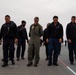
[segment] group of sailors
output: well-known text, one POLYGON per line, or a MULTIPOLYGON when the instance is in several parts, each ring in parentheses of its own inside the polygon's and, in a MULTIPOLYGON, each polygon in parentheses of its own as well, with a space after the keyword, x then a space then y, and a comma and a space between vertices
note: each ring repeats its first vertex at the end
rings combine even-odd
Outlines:
MULTIPOLYGON (((58 21, 58 16, 54 16, 53 18, 53 22, 52 23, 48 23, 45 29, 43 31, 43 27, 39 24, 39 17, 35 17, 34 19, 34 23, 30 26, 29 31, 29 35, 30 39, 29 41, 27 31, 25 25, 26 27, 26 21, 24 20, 21 21, 21 25, 19 25, 18 28, 15 22, 11 21, 11 17, 8 15, 6 15, 5 18, 5 23, 1 26, 0 35, 0 43, 2 39, 3 41, 2 47, 3 53, 3 60, 2 58, 3 63, 2 67, 4 67, 8 66, 8 61, 10 60, 13 66, 15 63, 14 59, 15 47, 15 42, 17 45, 16 55, 17 61, 20 61, 20 58, 24 60, 25 59, 24 54, 25 56, 26 45, 26 41, 28 45, 28 62, 27 67, 31 67, 33 64, 35 68, 36 66, 37 68, 40 58, 40 47, 42 43, 45 45, 46 55, 46 60, 48 60, 48 62, 47 66, 49 66, 53 65, 58 66, 58 57, 61 51, 61 43, 63 43, 63 28, 62 24, 58 21), (41 37, 43 37, 43 40, 41 40, 41 37)), ((76 56, 76 16, 72 16, 71 18, 71 22, 67 24, 66 29, 66 35, 68 42, 69 60, 71 65, 75 64, 74 63, 74 53, 76 56)))

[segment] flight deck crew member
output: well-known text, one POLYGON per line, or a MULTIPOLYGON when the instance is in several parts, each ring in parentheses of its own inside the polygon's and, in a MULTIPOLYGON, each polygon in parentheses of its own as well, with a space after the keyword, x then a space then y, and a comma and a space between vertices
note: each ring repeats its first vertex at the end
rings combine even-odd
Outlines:
POLYGON ((50 24, 51 23, 48 23, 46 28, 44 29, 43 38, 43 44, 45 45, 46 53, 46 59, 44 60, 48 60, 48 42, 47 44, 46 39, 47 29, 50 24))
POLYGON ((49 57, 48 66, 51 66, 52 64, 56 66, 58 66, 57 60, 58 62, 58 57, 61 45, 63 37, 63 29, 62 25, 58 22, 58 17, 56 16, 53 17, 53 22, 48 26, 47 31, 47 37, 46 41, 48 44, 48 53, 49 57), (53 54, 53 59, 52 57, 53 54))
POLYGON ((75 52, 75 56, 76 54, 76 17, 74 16, 71 17, 71 22, 67 25, 66 30, 66 34, 68 42, 68 46, 69 54, 69 60, 71 65, 73 65, 74 59, 74 50, 75 52))
POLYGON ((18 26, 18 43, 16 55, 17 57, 17 61, 19 61, 20 55, 21 53, 21 59, 24 59, 25 50, 26 46, 26 39, 28 43, 28 39, 27 32, 25 26, 26 25, 26 21, 22 20, 21 24, 22 25, 18 26), (21 49, 22 46, 22 51, 21 49))
POLYGON ((14 59, 14 50, 15 46, 14 48, 14 42, 17 42, 18 41, 17 36, 17 28, 16 24, 12 21, 11 22, 10 17, 11 16, 7 15, 5 17, 5 23, 2 25, 1 30, 1 34, 0 41, 2 37, 3 39, 3 56, 4 62, 2 66, 3 67, 9 66, 8 65, 8 52, 10 47, 10 52, 11 58, 10 56, 12 64, 14 65, 15 64, 14 59))
POLYGON ((39 62, 39 58, 40 44, 40 38, 43 34, 43 30, 42 26, 37 22, 39 22, 39 18, 37 17, 35 17, 34 20, 34 25, 33 23, 30 27, 30 31, 29 34, 30 38, 28 50, 28 64, 27 65, 28 67, 33 65, 33 50, 34 48, 34 53, 35 59, 34 57, 35 61, 34 59, 34 65, 36 68, 39 62))

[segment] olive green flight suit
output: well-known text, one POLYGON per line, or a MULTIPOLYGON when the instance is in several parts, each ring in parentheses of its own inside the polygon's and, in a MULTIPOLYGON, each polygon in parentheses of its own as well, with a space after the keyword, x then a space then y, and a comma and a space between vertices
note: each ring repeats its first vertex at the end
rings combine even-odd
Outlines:
POLYGON ((28 61, 30 64, 33 60, 33 48, 34 50, 35 58, 35 62, 34 63, 38 64, 39 60, 39 56, 40 46, 40 38, 43 34, 43 29, 41 25, 39 24, 36 25, 32 24, 30 28, 30 32, 29 33, 30 39, 28 49, 28 61))

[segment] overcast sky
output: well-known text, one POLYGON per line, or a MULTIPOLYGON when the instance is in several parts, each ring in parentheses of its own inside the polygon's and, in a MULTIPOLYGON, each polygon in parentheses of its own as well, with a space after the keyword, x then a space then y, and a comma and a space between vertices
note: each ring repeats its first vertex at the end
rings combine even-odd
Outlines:
POLYGON ((51 24, 52 20, 52 18, 55 14, 56 15, 59 17, 59 21, 63 26, 65 31, 66 24, 70 22, 71 16, 75 15, 76 17, 76 0, 0 0, 0 28, 1 26, 5 21, 4 20, 4 16, 7 14, 11 16, 11 20, 12 20, 18 25, 20 25, 21 21, 22 20, 26 20, 27 24, 26 29, 27 27, 27 31, 29 31, 29 28, 30 26, 33 22, 34 17, 37 16, 41 19, 40 20, 39 22, 43 27, 44 29, 46 26, 46 24, 50 22, 51 24))

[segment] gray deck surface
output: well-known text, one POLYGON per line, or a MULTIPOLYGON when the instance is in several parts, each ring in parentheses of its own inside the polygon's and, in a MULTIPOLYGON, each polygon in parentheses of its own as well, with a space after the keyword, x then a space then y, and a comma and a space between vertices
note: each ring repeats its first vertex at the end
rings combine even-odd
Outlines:
POLYGON ((17 63, 13 66, 12 67, 11 62, 9 62, 9 66, 4 68, 1 67, 3 63, 1 60, 3 56, 2 55, 2 46, 0 46, 0 75, 76 75, 71 72, 73 71, 70 71, 67 67, 67 66, 70 67, 75 73, 76 71, 76 62, 74 62, 74 65, 70 65, 68 55, 68 51, 67 46, 66 48, 63 44, 62 46, 61 56, 60 54, 59 58, 59 61, 58 62, 59 66, 58 67, 56 66, 52 66, 48 67, 47 64, 49 62, 45 61, 45 56, 46 58, 45 53, 45 47, 41 47, 40 52, 40 61, 38 65, 38 67, 33 67, 35 66, 29 67, 27 67, 27 50, 28 46, 27 46, 25 54, 25 60, 21 60, 20 58, 20 61, 16 61, 16 56, 15 59, 15 63, 17 63), (66 65, 66 66, 64 65, 65 63, 66 65))

